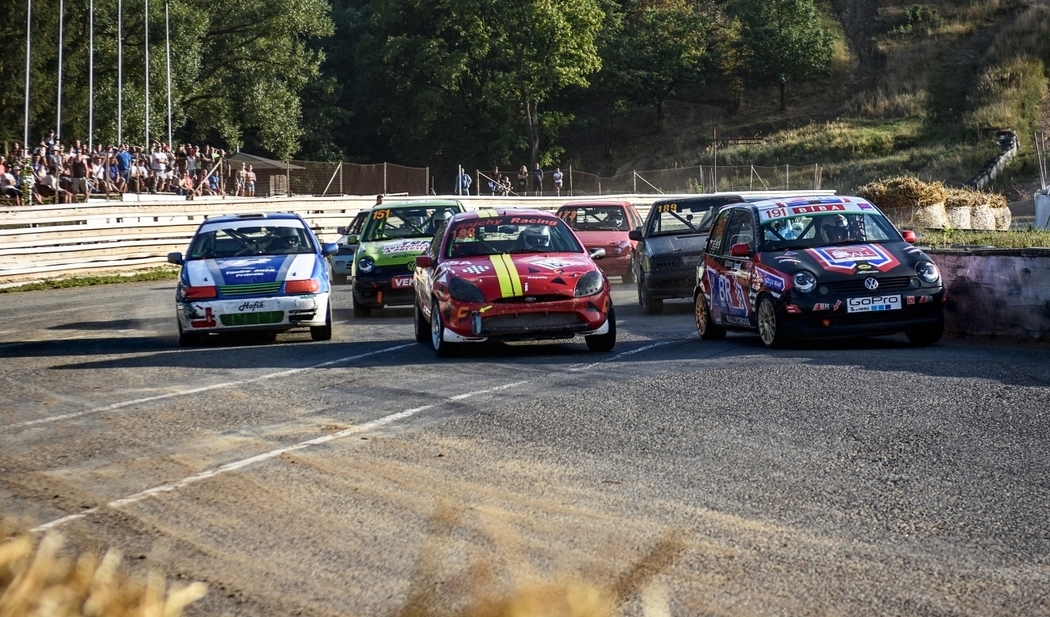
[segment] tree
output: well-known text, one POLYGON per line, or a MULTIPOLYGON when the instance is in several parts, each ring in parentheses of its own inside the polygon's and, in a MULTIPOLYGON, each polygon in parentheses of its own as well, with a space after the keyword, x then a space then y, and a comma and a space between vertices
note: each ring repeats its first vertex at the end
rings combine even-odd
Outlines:
POLYGON ((757 78, 778 83, 780 91, 780 111, 786 110, 786 86, 789 81, 803 83, 828 74, 833 41, 832 36, 822 25, 813 0, 740 0, 738 7, 742 30, 742 42, 746 50, 749 72, 757 78))
MULTIPOLYGON (((301 131, 299 94, 316 71, 323 56, 306 48, 305 41, 331 32, 326 0, 227 0, 221 3, 202 0, 154 0, 149 3, 149 140, 167 141, 167 99, 165 33, 165 7, 170 15, 172 102, 172 128, 177 139, 244 145, 283 157, 297 150, 301 131)), ((89 140, 89 3, 65 2, 62 86, 62 136, 89 140)), ((94 0, 94 36, 93 141, 116 142, 118 98, 118 0, 94 0)), ((33 1, 30 112, 34 141, 57 121, 58 0, 33 1)), ((124 1, 122 18, 123 60, 121 138, 132 143, 146 141, 145 50, 146 27, 145 3, 124 1)), ((0 126, 22 126, 22 105, 23 99, 24 53, 0 56, 0 77, 17 87, 7 88, 0 103, 0 126)), ((5 17, 15 39, 25 42, 26 3, 17 1, 5 17)))

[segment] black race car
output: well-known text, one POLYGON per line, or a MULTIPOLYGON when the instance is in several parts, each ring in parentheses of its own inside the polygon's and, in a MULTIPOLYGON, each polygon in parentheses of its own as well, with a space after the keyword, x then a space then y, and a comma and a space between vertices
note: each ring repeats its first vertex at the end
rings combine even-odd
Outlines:
POLYGON ((714 216, 721 206, 744 201, 741 196, 733 194, 716 194, 678 199, 657 201, 653 205, 642 228, 629 232, 629 238, 637 242, 635 269, 639 302, 646 314, 661 313, 664 299, 691 298, 695 284, 696 269, 714 216))
POLYGON ((727 330, 757 332, 766 347, 777 347, 797 339, 888 335, 903 332, 914 345, 933 345, 943 336, 946 293, 938 268, 930 257, 913 244, 916 234, 907 230, 902 235, 874 205, 858 197, 837 196, 763 201, 724 207, 716 216, 697 276, 694 301, 697 332, 706 340, 723 338, 727 330))

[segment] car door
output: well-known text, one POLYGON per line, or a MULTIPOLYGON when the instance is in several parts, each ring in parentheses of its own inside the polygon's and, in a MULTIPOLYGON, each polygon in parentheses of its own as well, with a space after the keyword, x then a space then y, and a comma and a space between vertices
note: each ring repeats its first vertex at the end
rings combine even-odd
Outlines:
POLYGON ((429 319, 431 308, 430 298, 432 298, 433 282, 438 263, 441 258, 441 249, 448 225, 448 221, 444 221, 436 232, 429 246, 422 254, 432 259, 429 267, 416 267, 414 274, 414 284, 416 295, 416 301, 424 314, 429 319))
POLYGON ((712 237, 709 241, 706 257, 706 273, 711 299, 711 316, 715 323, 725 326, 743 328, 756 328, 755 312, 749 295, 750 283, 754 270, 755 227, 752 214, 749 207, 739 207, 721 211, 712 229, 712 237))

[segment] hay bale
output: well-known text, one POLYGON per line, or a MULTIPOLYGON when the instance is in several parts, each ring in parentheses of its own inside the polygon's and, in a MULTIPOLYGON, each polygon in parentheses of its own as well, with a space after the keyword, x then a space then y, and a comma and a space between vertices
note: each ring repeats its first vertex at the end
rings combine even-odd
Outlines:
POLYGON ((971 207, 971 217, 972 229, 979 230, 996 230, 996 220, 993 208, 987 204, 979 204, 971 207))
POLYGON ((949 226, 953 229, 968 230, 973 229, 971 218, 971 206, 960 206, 948 207, 946 204, 946 214, 949 226))
POLYGON ((992 207, 992 213, 995 220, 995 229, 1001 231, 1009 230, 1012 222, 1012 214, 1009 207, 992 207))

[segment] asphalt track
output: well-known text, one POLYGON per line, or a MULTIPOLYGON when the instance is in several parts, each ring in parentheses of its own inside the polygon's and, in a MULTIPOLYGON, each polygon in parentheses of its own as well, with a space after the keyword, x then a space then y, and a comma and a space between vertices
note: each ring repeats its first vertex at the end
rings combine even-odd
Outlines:
POLYGON ((190 615, 393 615, 415 593, 434 605, 461 606, 479 588, 505 591, 530 581, 580 580, 619 590, 621 615, 652 615, 1050 615, 1050 346, 1002 341, 947 339, 932 348, 914 349, 901 337, 822 343, 769 352, 751 335, 706 343, 694 334, 690 302, 667 302, 664 315, 642 315, 631 287, 614 285, 620 337, 613 353, 592 353, 581 343, 482 346, 446 361, 413 340, 410 309, 387 309, 366 320, 351 317, 347 288, 337 289, 334 340, 315 344, 306 332, 262 340, 224 340, 189 350, 177 347, 171 282, 0 294, 0 515, 39 531, 58 530, 78 549, 120 549, 130 568, 209 583, 210 593, 186 612, 190 615), (623 575, 642 560, 646 574, 625 589, 623 575))

